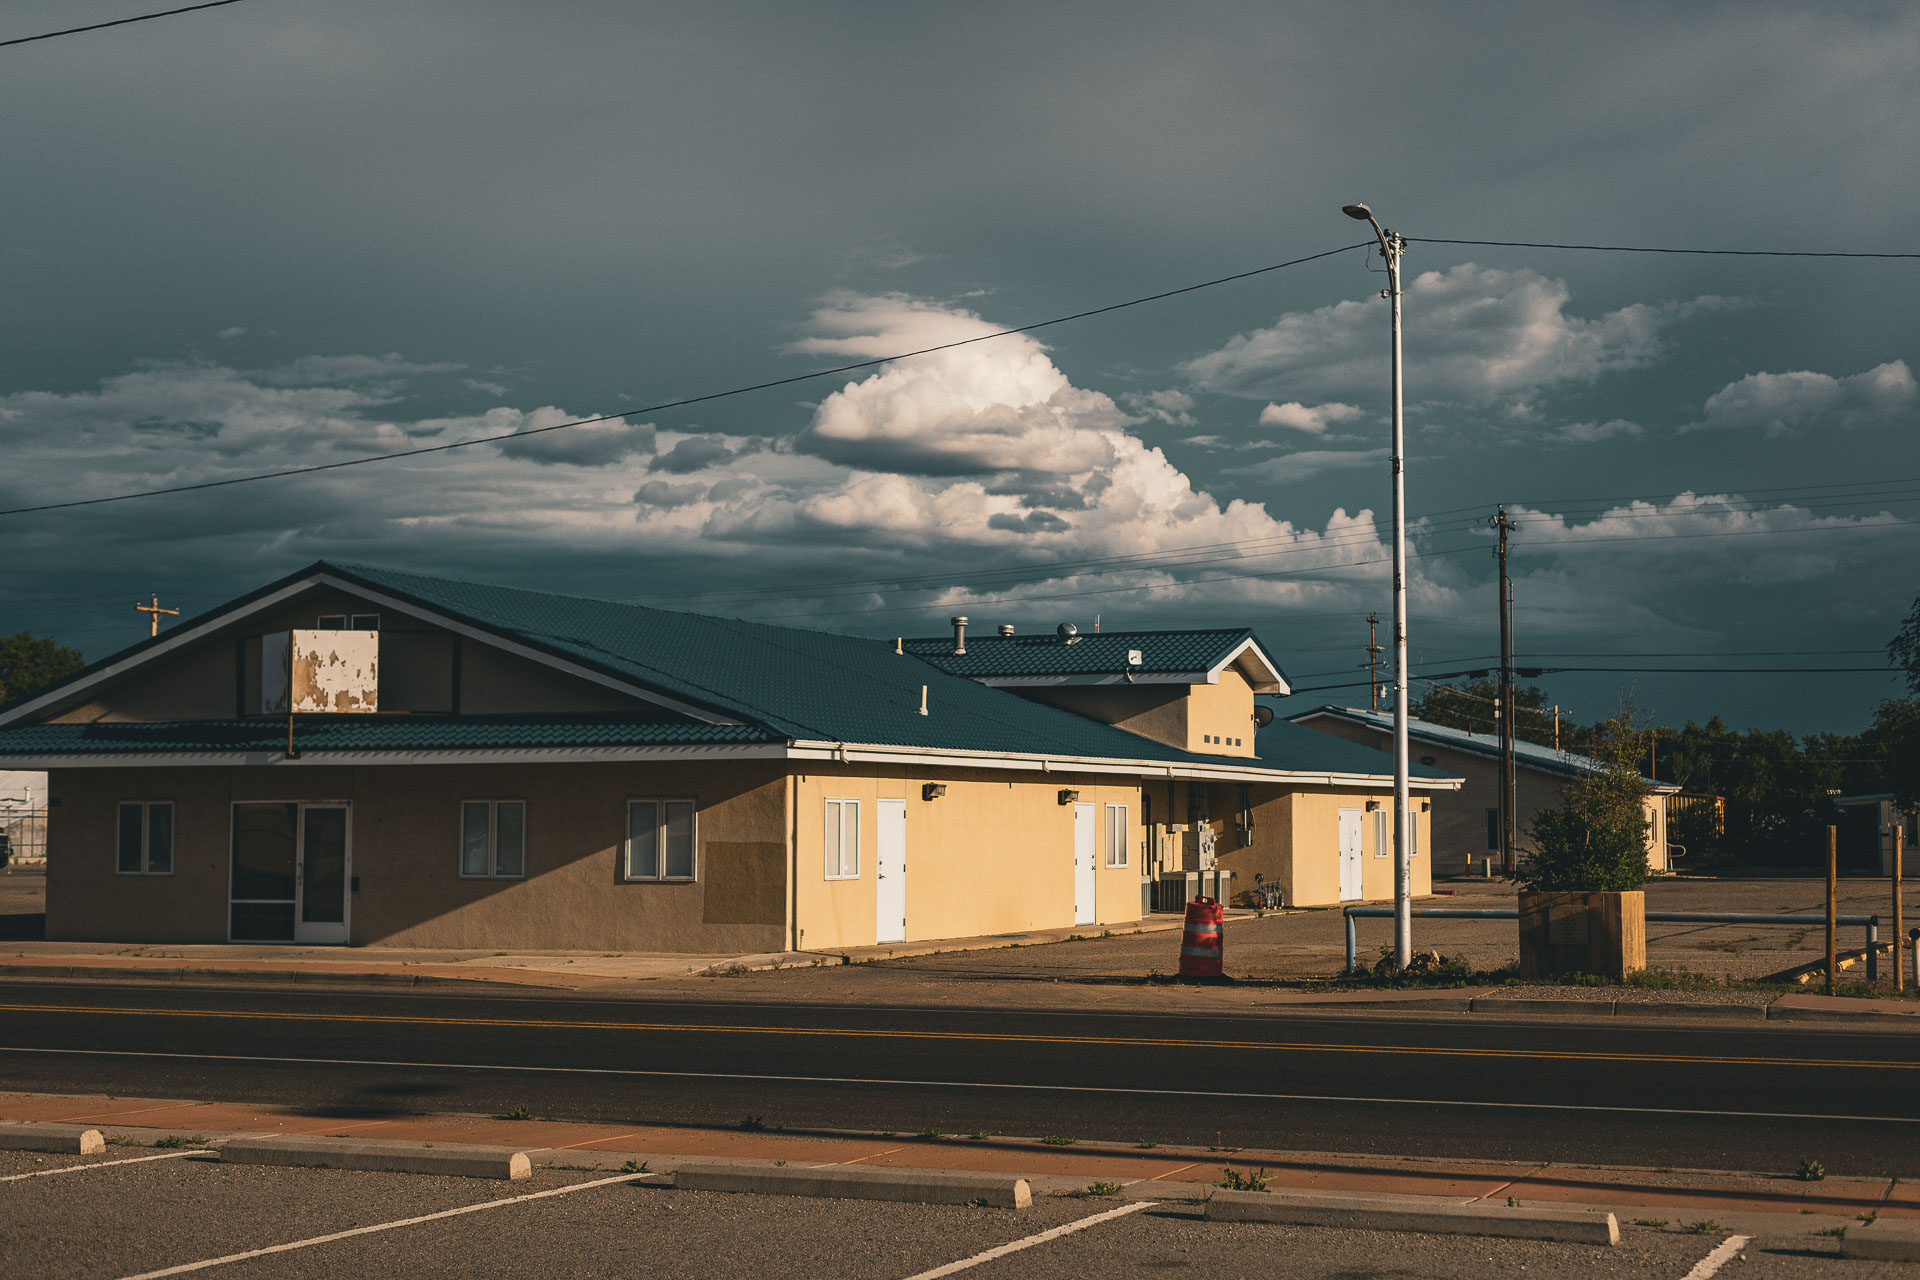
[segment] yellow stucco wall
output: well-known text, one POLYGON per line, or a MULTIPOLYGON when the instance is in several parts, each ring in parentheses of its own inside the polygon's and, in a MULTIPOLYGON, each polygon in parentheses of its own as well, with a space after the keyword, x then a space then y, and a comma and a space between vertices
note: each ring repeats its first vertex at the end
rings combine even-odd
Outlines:
POLYGON ((353 872, 361 881, 351 907, 352 942, 434 947, 726 952, 781 950, 786 932, 786 783, 774 765, 602 764, 454 767, 62 770, 52 773, 46 923, 49 938, 166 942, 226 941, 231 804, 243 800, 348 801, 352 807, 353 872), (621 876, 627 798, 690 797, 696 801, 697 880, 690 883, 628 883, 621 876), (458 874, 459 803, 467 799, 518 799, 527 802, 525 879, 463 879, 458 874), (122 876, 115 873, 114 819, 119 800, 172 800, 175 805, 176 871, 170 876, 122 876))
POLYGON ((903 771, 887 767, 836 766, 831 773, 810 773, 796 778, 798 841, 796 899, 803 951, 869 945, 876 941, 877 799, 906 800, 907 941, 968 937, 1073 926, 1073 806, 1059 804, 1058 790, 1071 787, 1096 806, 1096 925, 1140 919, 1140 822, 1137 784, 1127 780, 1055 774, 903 771), (830 798, 860 800, 861 854, 858 879, 828 880, 825 874, 825 801, 830 798), (1104 854, 1104 805, 1128 805, 1128 866, 1108 870, 1104 854), (922 799, 923 783, 944 782, 947 794, 933 800, 922 799))
MULTIPOLYGON (((1256 872, 1281 885, 1288 905, 1317 906, 1339 905, 1339 812, 1347 808, 1361 813, 1362 849, 1362 897, 1356 901, 1375 902, 1393 898, 1392 852, 1377 845, 1374 815, 1365 808, 1369 802, 1391 806, 1391 791, 1342 791, 1320 788, 1290 790, 1264 785, 1254 788, 1255 831, 1252 846, 1221 854, 1219 864, 1235 872, 1235 893, 1254 887, 1256 872)), ((1414 894, 1425 895, 1432 893, 1431 811, 1422 809, 1425 798, 1416 794, 1412 799, 1413 816, 1419 828, 1418 855, 1411 860, 1414 894)))
POLYGON ((1255 756, 1253 715, 1255 700, 1251 685, 1239 671, 1230 668, 1221 673, 1218 684, 1196 684, 1189 687, 1185 749, 1198 753, 1246 757, 1255 756))
POLYGON ((1183 749, 1201 753, 1251 758, 1255 754, 1253 713, 1255 702, 1252 686, 1240 671, 1230 668, 1222 672, 1218 684, 1140 684, 1032 686, 1008 686, 1008 691, 1080 714, 1183 749))

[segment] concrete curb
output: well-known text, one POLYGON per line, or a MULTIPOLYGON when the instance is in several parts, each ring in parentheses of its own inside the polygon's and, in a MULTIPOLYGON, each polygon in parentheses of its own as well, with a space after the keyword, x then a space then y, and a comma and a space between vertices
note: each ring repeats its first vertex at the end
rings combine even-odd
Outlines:
POLYGON ((1841 1239, 1840 1255, 1844 1258, 1902 1261, 1920 1261, 1920 1223, 1878 1219, 1867 1224, 1849 1227, 1841 1239))
POLYGON ((332 983, 413 986, 487 987, 505 990, 532 989, 557 989, 550 984, 528 983, 506 983, 485 979, 372 971, 346 973, 293 969, 240 969, 90 965, 45 965, 11 964, 0 961, 0 977, 83 979, 186 983, 198 980, 314 984, 332 983))
POLYGON ((1435 1234, 1461 1234, 1609 1246, 1619 1244, 1618 1224, 1612 1213, 1570 1209, 1466 1204, 1403 1196, 1350 1194, 1278 1193, 1219 1190, 1207 1199, 1204 1216, 1210 1221, 1255 1222, 1435 1234))
POLYGON ((684 1163, 672 1173, 674 1189, 960 1205, 978 1204, 998 1208, 1028 1208, 1032 1204, 1031 1186, 1027 1179, 1007 1175, 956 1171, 832 1166, 809 1168, 776 1166, 768 1162, 702 1162, 684 1163))
POLYGON ((70 1125, 0 1122, 0 1149, 83 1155, 96 1154, 104 1150, 105 1144, 103 1136, 98 1129, 70 1125))
POLYGON ((484 1178, 516 1181, 531 1178, 531 1164, 526 1152, 514 1148, 465 1144, 440 1147, 425 1142, 367 1142, 326 1138, 238 1137, 221 1144, 220 1157, 224 1163, 276 1165, 484 1178))

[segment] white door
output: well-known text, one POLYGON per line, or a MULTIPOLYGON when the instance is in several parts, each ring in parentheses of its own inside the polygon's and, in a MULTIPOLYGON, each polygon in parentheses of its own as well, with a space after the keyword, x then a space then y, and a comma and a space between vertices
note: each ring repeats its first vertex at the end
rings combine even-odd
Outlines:
POLYGON ((876 942, 903 942, 906 938, 906 802, 902 799, 881 799, 877 801, 876 894, 876 942))
POLYGON ((1097 844, 1096 808, 1093 803, 1076 803, 1074 807, 1074 924, 1093 924, 1097 917, 1095 900, 1097 879, 1096 870, 1097 844))
POLYGON ((1363 815, 1361 810, 1343 809, 1339 812, 1339 893, 1341 901, 1356 901, 1362 897, 1362 831, 1363 815))
POLYGON ((352 877, 350 808, 341 803, 245 802, 233 805, 230 863, 230 941, 345 944, 349 939, 352 877))

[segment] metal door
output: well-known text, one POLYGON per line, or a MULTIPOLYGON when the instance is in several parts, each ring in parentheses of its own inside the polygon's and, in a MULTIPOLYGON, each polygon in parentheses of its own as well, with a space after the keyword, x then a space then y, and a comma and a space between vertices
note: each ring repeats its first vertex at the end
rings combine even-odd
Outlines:
POLYGON ((344 803, 240 802, 233 805, 230 863, 230 941, 345 943, 349 940, 352 873, 350 807, 344 803))
POLYGON ((903 942, 906 938, 906 801, 902 799, 881 799, 877 801, 876 890, 876 942, 903 942))
POLYGON ((1342 902, 1360 900, 1363 895, 1363 875, 1362 842, 1363 814, 1361 810, 1341 809, 1339 815, 1339 895, 1342 902))
POLYGON ((1074 924, 1092 924, 1096 921, 1097 851, 1096 805, 1082 802, 1074 805, 1074 924))
POLYGON ((345 805, 302 805, 300 814, 299 893, 295 941, 303 943, 346 943, 349 939, 349 911, 351 876, 351 856, 349 810, 345 805))

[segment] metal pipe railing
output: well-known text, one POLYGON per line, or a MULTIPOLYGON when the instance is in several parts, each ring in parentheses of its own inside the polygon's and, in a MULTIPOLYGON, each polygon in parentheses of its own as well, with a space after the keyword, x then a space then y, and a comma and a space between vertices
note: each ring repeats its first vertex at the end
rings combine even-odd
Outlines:
MULTIPOLYGON (((1648 911, 1643 918, 1649 923, 1768 924, 1779 925, 1826 925, 1825 915, 1687 912, 1662 912, 1648 911)), ((1381 907, 1348 906, 1343 908, 1346 940, 1346 972, 1357 970, 1357 936, 1356 917, 1392 918, 1393 909, 1381 907)), ((1878 976, 1877 931, 1878 915, 1841 915, 1834 920, 1837 926, 1864 927, 1868 982, 1876 981, 1878 976)), ((1413 914, 1418 917, 1435 918, 1519 919, 1518 909, 1415 908, 1413 914)), ((1916 985, 1920 985, 1920 951, 1916 951, 1916 985)))

